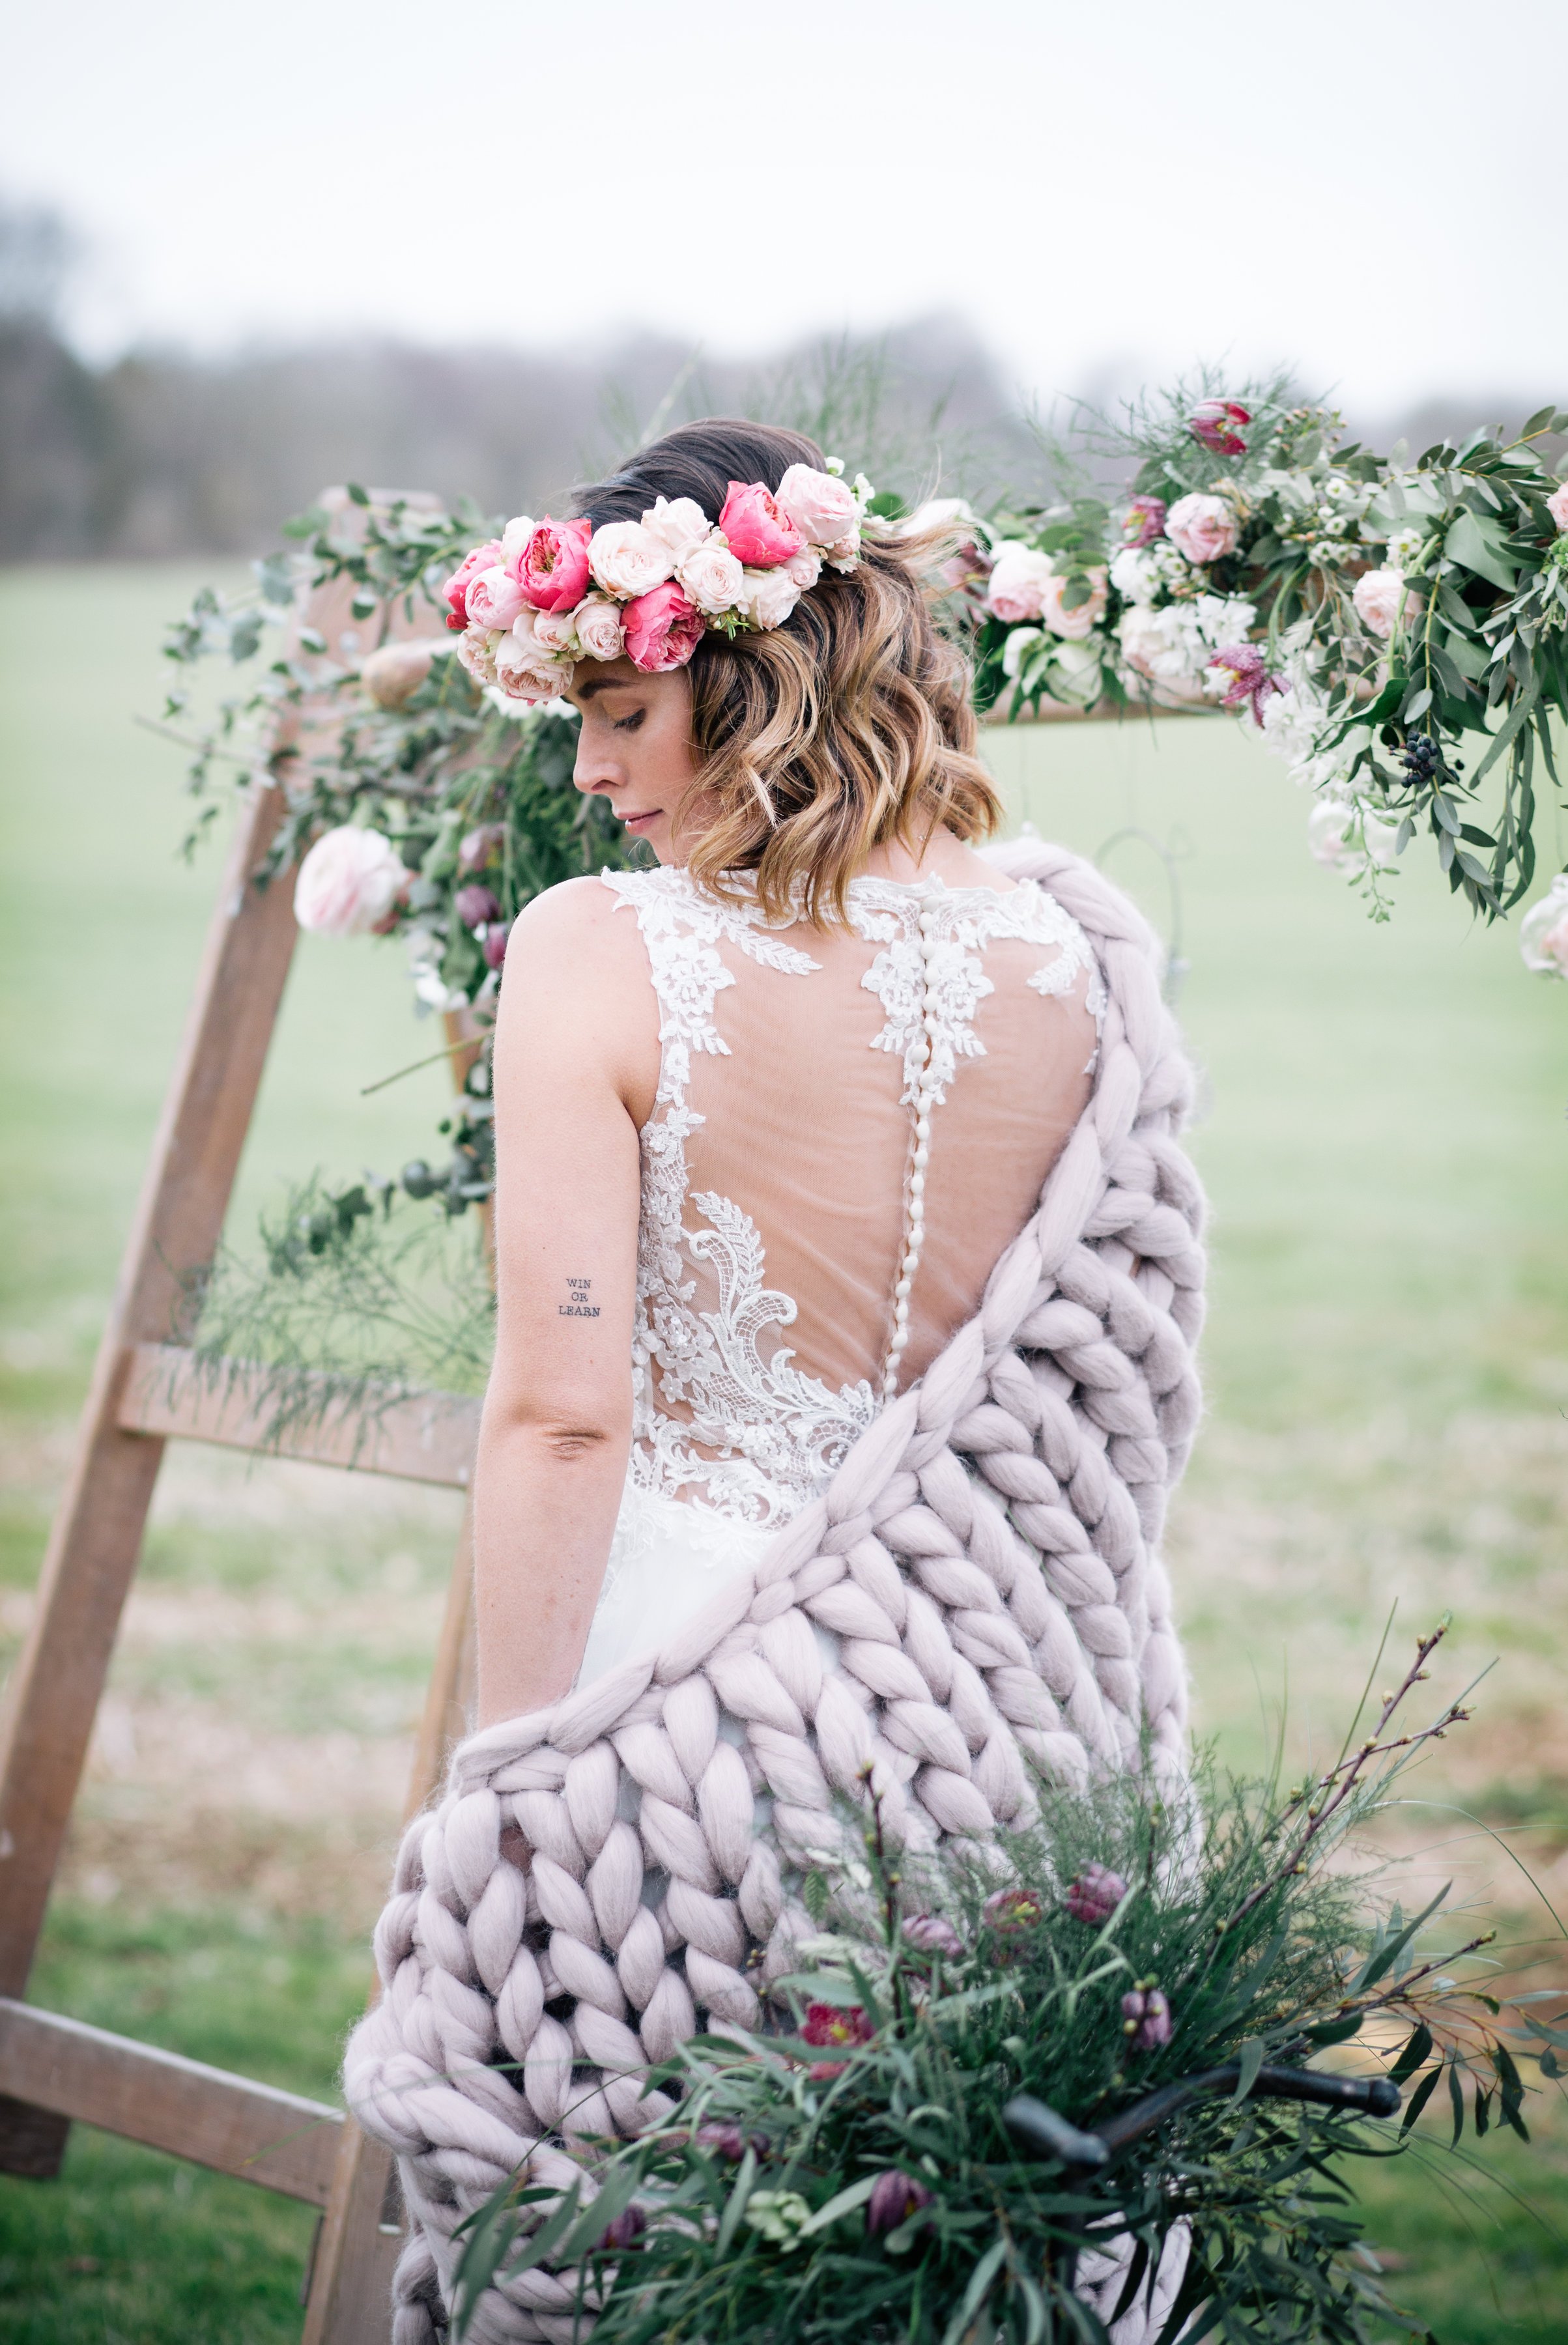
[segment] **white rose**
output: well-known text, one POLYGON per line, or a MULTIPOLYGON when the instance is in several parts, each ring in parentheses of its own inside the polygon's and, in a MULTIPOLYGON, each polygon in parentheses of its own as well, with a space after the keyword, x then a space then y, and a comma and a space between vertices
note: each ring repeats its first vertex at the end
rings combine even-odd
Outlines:
POLYGON ((412 877, 383 834, 354 826, 342 826, 329 830, 311 847, 300 866, 295 885, 294 909, 299 927, 312 933, 343 937, 372 932, 385 920, 412 877))
POLYGON ((519 515, 507 522, 502 533, 501 542, 504 563, 509 565, 520 556, 535 531, 535 523, 530 516, 519 515))
POLYGON ((1119 550, 1111 560, 1108 580, 1125 602, 1145 606, 1153 604, 1163 583, 1159 563, 1147 549, 1128 546, 1119 550))
POLYGON ((660 495, 653 508, 642 514, 642 527, 670 553, 677 563, 712 535, 714 527, 695 500, 685 498, 670 501, 660 495))
POLYGON ((482 685, 493 685, 496 680, 494 655, 495 645, 502 640, 501 636, 481 627, 470 626, 463 633, 456 644, 457 656, 467 672, 482 685))
POLYGON ((756 628, 765 631, 778 627, 787 620, 799 600, 801 589, 784 566, 764 570, 744 570, 742 600, 748 618, 756 628))
POLYGON ((594 577, 606 593, 620 600, 630 600, 650 591, 671 575, 675 560, 670 549, 639 523, 607 523, 593 533, 589 545, 589 563, 594 577))
POLYGON ((1026 655, 1044 639, 1043 630, 1037 627, 1018 626, 1010 630, 1003 645, 1002 665, 1003 673, 1010 680, 1016 680, 1026 655))
POLYGON ((1017 542, 1004 541, 996 548, 996 557, 990 575, 987 598, 991 612, 1008 624, 1033 622, 1041 617, 1047 584, 1054 575, 1050 557, 1017 542))
POLYGON ((774 496, 777 505, 795 524, 809 545, 818 547, 837 546, 859 523, 859 508, 854 492, 841 479, 799 462, 788 468, 774 496))
POLYGON ((1054 573, 1043 589, 1041 614, 1054 635, 1077 642, 1088 636, 1096 622, 1104 616, 1106 604, 1106 571, 1103 568, 1093 568, 1087 573, 1091 589, 1088 600, 1070 608, 1064 607, 1062 599, 1068 581, 1054 573))
POLYGON ((1156 685, 1168 698, 1200 702, 1205 695, 1201 678, 1202 647, 1195 627, 1181 608, 1168 608, 1156 611, 1135 604, 1124 613, 1116 629, 1125 662, 1135 674, 1156 685))
POLYGON ((716 614, 736 608, 746 599, 745 573, 739 561, 723 543, 712 539, 694 545, 677 562, 676 577, 692 602, 706 614, 716 614))
POLYGON ((1520 934, 1521 955, 1531 972, 1568 980, 1568 873, 1556 877, 1546 897, 1538 901, 1522 921, 1520 934))
POLYGON ((591 597, 579 605, 575 615, 577 638, 585 655, 599 661, 609 661, 621 656, 624 649, 624 632, 616 604, 591 597))
POLYGON ((528 633, 535 645, 547 655, 557 655, 568 649, 573 640, 577 614, 574 610, 532 613, 528 633))
POLYGON ((1068 705, 1087 707, 1099 698, 1105 685, 1100 653, 1088 644, 1071 640, 1056 643, 1044 672, 1046 688, 1053 697, 1068 705))
POLYGON ((1356 610, 1369 632, 1384 641, 1390 637, 1407 603, 1403 571, 1390 564, 1363 574, 1354 587, 1352 598, 1356 610))
POLYGON ((818 584, 822 566, 821 557, 813 551, 802 551, 790 557, 782 566, 804 593, 818 584))

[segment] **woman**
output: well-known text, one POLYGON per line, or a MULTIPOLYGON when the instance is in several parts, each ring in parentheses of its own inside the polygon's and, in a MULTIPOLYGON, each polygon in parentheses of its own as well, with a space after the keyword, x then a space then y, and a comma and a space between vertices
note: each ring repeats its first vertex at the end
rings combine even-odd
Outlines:
MULTIPOLYGON (((440 2334, 466 2216, 511 2172, 564 2188, 570 2137, 640 2130, 660 2108, 638 2076, 701 2023, 759 2024, 767 1982, 796 1966, 802 1871, 832 1858, 840 1802, 875 1792, 887 1831, 917 1852, 1023 1816, 1035 1779, 1180 1755, 1184 1685, 1156 1541, 1196 1418, 1201 1198, 1174 1136, 1191 1092, 1142 921, 1087 866, 1035 842, 982 858, 1001 809, 975 749, 965 665, 932 624, 924 585, 936 536, 859 533, 811 442, 757 425, 708 421, 671 433, 581 498, 578 522, 521 524, 472 558, 447 590, 469 665, 538 698, 566 685, 582 716, 576 785, 606 798, 651 862, 551 890, 517 921, 507 953, 494 1058, 498 1335, 474 1482, 481 1727, 457 1751, 442 1805, 410 1826, 376 1944, 384 1996, 351 2039, 344 2077, 355 2112, 400 2154, 412 2233, 398 2269, 398 2345, 440 2334)), ((568 2338, 570 2279, 532 2269, 485 2293, 485 2337, 568 2338)))
MULTIPOLYGON (((657 868, 557 887, 530 907, 511 937, 495 1049, 499 1333, 474 1483, 482 1722, 537 1708, 676 1626, 825 1483, 884 1397, 912 1382, 976 1308, 995 1259, 1024 1222, 1087 1096, 1097 986, 1084 934, 1044 891, 1013 881, 973 853, 1001 814, 975 741, 962 662, 934 629, 921 587, 919 541, 865 544, 851 573, 825 571, 776 632, 702 637, 689 664, 647 675, 627 658, 577 664, 570 696, 582 713, 576 787, 603 796, 657 868), (913 949, 923 908, 939 922, 929 1132, 916 1167, 913 949), (916 1193, 925 1223, 911 1281, 899 1289, 916 1193)), ((676 431, 578 501, 594 523, 638 520, 660 495, 719 512, 735 481, 779 485, 791 464, 823 470, 820 452, 798 434, 740 423, 703 423, 676 431)))

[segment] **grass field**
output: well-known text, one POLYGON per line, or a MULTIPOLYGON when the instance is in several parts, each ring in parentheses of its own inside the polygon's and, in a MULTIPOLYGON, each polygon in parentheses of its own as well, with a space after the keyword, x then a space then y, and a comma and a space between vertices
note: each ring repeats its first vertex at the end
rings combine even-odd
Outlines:
MULTIPOLYGON (((1401 1638, 1447 1606, 1457 1619, 1445 1682, 1496 1659, 1475 1723, 1421 1779, 1409 1845, 1430 1847, 1554 1979, 1553 1928, 1509 1851, 1568 1905, 1568 992, 1524 978, 1512 935, 1472 933, 1425 875, 1400 878, 1395 922, 1381 929, 1304 853, 1301 803, 1273 766, 1222 723, 1033 731, 993 745, 1018 815, 1087 850, 1105 859, 1168 932, 1170 855, 1189 968, 1179 1003, 1205 1081, 1195 1149, 1214 1201, 1214 1281, 1204 1362, 1210 1412, 1172 1524, 1171 1559, 1193 1667, 1196 1723, 1241 1765, 1259 1760, 1285 1686, 1297 1748, 1340 1726, 1396 1599, 1401 1638)), ((308 2092, 331 2093, 338 2045, 361 2000, 408 1748, 456 1524, 448 1497, 187 1449, 170 1455, 33 1992, 50 2005, 308 2092)), ((129 720, 158 706, 158 631, 193 580, 151 567, 0 578, 0 955, 5 997, 0 1333, 5 1465, 0 1499, 0 1660, 18 1639, 217 878, 217 856, 180 863, 179 755, 129 720)), ((295 2335, 308 2211, 77 2129, 59 2185, 0 2180, 0 2345, 280 2345, 295 2335)), ((1568 2127, 1543 2109, 1539 2155, 1488 2137, 1478 2163, 1540 2213, 1427 2153, 1369 2177, 1372 2232, 1405 2297, 1451 2345, 1546 2345, 1568 2330, 1568 2127)), ((426 1145, 443 1095, 438 1069, 361 1101, 360 1086, 420 1055, 396 949, 304 941, 234 1211, 241 1236, 284 1173, 394 1166, 426 1145)))

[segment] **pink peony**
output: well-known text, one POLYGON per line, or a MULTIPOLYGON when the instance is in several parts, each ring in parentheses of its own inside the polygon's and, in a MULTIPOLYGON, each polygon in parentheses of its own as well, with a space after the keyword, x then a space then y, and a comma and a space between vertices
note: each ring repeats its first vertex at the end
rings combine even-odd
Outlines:
POLYGON ((1546 501, 1546 508, 1559 532, 1568 531, 1568 481, 1560 485, 1546 501))
POLYGON ((865 2226, 868 2236, 878 2237, 893 2231, 932 2204, 932 2191, 924 2185, 899 2169, 890 2169, 879 2175, 866 2205, 865 2226))
POLYGON ((584 597, 589 584, 589 545, 594 530, 586 518, 556 523, 548 514, 533 531, 519 560, 519 580, 524 602, 540 611, 568 611, 584 597))
POLYGON ((962 1943, 952 1924, 941 1915, 920 1914, 907 1918, 902 1924, 902 1934, 906 1942, 919 1951, 952 1959, 962 1956, 963 1950, 962 1943))
POLYGON ((500 541, 490 541, 470 551, 441 591, 448 605, 447 626, 455 632, 468 625, 467 594, 473 579, 503 559, 503 548, 500 541))
POLYGON ((1127 1893, 1127 1884, 1124 1878, 1109 1868, 1093 1862, 1070 1883, 1064 1901, 1066 1910, 1074 1919, 1096 1928, 1107 1922, 1127 1893))
POLYGON ((1255 646, 1247 644, 1219 646, 1205 671, 1212 690, 1217 686, 1222 706, 1233 707, 1249 705, 1254 719, 1261 724, 1263 710, 1268 700, 1288 688, 1282 677, 1268 672, 1261 652, 1255 646))
POLYGON ((580 604, 574 615, 577 639, 584 655, 600 661, 608 661, 621 656, 626 645, 619 605, 594 595, 580 604))
POLYGON ((385 644, 372 653, 360 665, 360 685, 378 706, 392 711, 402 707, 424 681, 433 662, 433 645, 428 641, 408 641, 385 644))
POLYGON ((858 528, 859 513, 852 491, 841 478, 798 462, 788 469, 776 492, 776 504, 809 546, 825 546, 837 543, 851 530, 858 528))
POLYGON ((1140 548, 1153 543, 1165 533, 1167 507, 1163 500, 1151 496, 1138 496, 1131 499, 1122 516, 1123 543, 1130 547, 1140 548))
MULTIPOLYGON (((809 2005, 800 2032, 803 2042, 814 2048, 850 2048, 870 2042, 875 2031, 864 2008, 858 2005, 842 2008, 817 2001, 809 2005)), ((814 2064, 807 2072, 813 2080, 828 2080, 841 2074, 848 2062, 840 2061, 814 2064)))
POLYGON ((313 844, 301 863, 294 889, 294 910, 299 926, 309 932, 341 938, 374 932, 388 923, 402 894, 413 877, 383 834, 348 824, 328 830, 313 844))
POLYGON ((1121 1997, 1124 2033, 1130 2040, 1130 2049, 1142 2052, 1159 2048, 1171 2042, 1172 2020, 1167 1998, 1157 1987, 1145 1990, 1135 1990, 1121 1997))
POLYGON ((1106 571, 1096 567, 1087 572, 1091 589, 1089 599, 1070 608, 1064 607, 1062 599, 1069 580, 1054 573, 1043 584, 1040 614, 1046 626, 1059 637, 1078 642, 1088 636, 1096 622, 1104 616, 1106 605, 1106 571))
POLYGON ((474 882, 466 885, 457 891, 453 905, 460 921, 469 929, 478 929, 501 918, 502 906, 491 889, 481 883, 474 882))
POLYGON ((803 550, 803 534, 762 483, 745 484, 730 482, 718 525, 737 558, 748 567, 768 568, 778 566, 803 550))
POLYGON ((1235 427, 1251 421, 1251 412, 1235 401, 1210 398, 1200 402, 1188 418, 1187 428, 1190 433, 1212 452, 1227 455, 1245 454, 1247 444, 1235 427))
POLYGON ((998 546, 991 574, 986 603, 991 613, 1006 624, 1029 623, 1039 620, 1048 583, 1054 574, 1050 557, 1017 542, 1004 542, 998 546))
POLYGON ((626 604, 623 613, 626 654, 638 668, 647 673, 660 673, 685 665, 689 661, 705 628, 703 616, 677 584, 664 582, 626 604))
POLYGON ((1181 499, 1168 510, 1164 532, 1186 559, 1196 564, 1207 564, 1232 552, 1237 544, 1237 523, 1233 509, 1221 498, 1215 495, 1194 493, 1181 499))
POLYGON ((1406 604, 1404 574, 1398 568, 1387 565, 1365 572, 1357 581, 1352 596, 1354 606, 1369 632, 1382 640, 1389 640, 1406 604))
POLYGON ((469 584, 466 598, 469 624, 497 631, 509 629, 524 605, 524 591, 503 565, 496 564, 478 574, 469 584))

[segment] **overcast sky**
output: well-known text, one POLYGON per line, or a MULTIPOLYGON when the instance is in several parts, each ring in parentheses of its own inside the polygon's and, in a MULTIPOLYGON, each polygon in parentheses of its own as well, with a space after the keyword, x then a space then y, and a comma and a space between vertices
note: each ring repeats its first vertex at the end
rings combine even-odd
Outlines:
POLYGON ((24 11, 11 0, 0 93, 0 179, 10 197, 56 201, 88 234, 95 256, 76 325, 97 353, 151 338, 212 349, 373 329, 426 340, 492 339, 543 348, 647 324, 720 353, 763 350, 810 329, 874 328, 942 308, 965 314, 1023 389, 1074 388, 1105 362, 1162 372, 1207 356, 1246 366, 1288 360, 1365 412, 1436 388, 1568 397, 1561 249, 1561 10, 1554 0, 1306 0, 1306 5, 1032 0, 84 0, 24 11))

